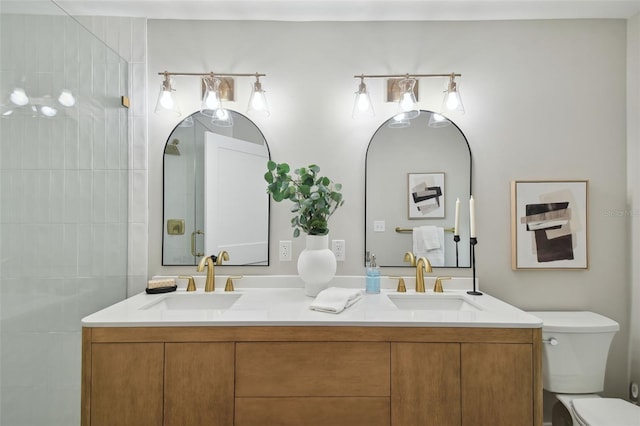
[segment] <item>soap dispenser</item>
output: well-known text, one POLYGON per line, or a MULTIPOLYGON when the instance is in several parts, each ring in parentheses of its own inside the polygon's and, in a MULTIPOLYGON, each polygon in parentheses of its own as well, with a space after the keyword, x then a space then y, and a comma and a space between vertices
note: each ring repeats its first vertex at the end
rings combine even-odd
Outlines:
POLYGON ((366 293, 375 294, 380 292, 380 271, 377 265, 376 260, 375 254, 371 254, 370 259, 370 265, 366 269, 366 293))

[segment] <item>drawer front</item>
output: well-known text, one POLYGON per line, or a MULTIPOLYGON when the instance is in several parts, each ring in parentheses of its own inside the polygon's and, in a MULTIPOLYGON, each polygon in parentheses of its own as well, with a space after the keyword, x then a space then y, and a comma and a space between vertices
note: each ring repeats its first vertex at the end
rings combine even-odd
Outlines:
POLYGON ((236 397, 293 396, 390 396, 390 344, 381 342, 261 342, 259 343, 237 343, 236 348, 236 397))
POLYGON ((262 426, 267 425, 290 426, 360 426, 390 426, 390 405, 388 397, 299 397, 295 398, 237 398, 235 408, 235 426, 262 426))

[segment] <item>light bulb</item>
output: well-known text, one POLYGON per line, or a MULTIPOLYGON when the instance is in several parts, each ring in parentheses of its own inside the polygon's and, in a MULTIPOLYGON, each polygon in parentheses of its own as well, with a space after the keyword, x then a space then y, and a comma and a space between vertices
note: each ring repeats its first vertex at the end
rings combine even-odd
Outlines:
POLYGON ((220 108, 221 104, 221 103, 215 91, 207 91, 205 102, 206 109, 210 109, 212 110, 220 108))
POLYGON ((10 96, 10 101, 17 106, 24 106, 28 104, 29 102, 29 98, 26 94, 25 90, 21 88, 14 88, 10 96))
POLYGON ((173 108, 174 106, 174 101, 170 91, 163 91, 160 100, 160 105, 164 108, 169 110, 173 108))
POLYGON ((255 92, 253 97, 252 100, 252 108, 256 110, 263 110, 265 107, 265 100, 262 92, 255 92))
POLYGON ((215 114, 217 119, 222 120, 227 120, 228 116, 229 115, 227 110, 225 109, 219 108, 221 109, 217 109, 215 114))
POLYGON ((76 101, 75 97, 73 95, 70 91, 65 89, 61 93, 58 98, 58 102, 62 105, 66 107, 71 107, 75 105, 76 101))
POLYGON ((366 111, 370 108, 370 104, 368 95, 365 91, 365 93, 359 93, 358 96, 357 104, 358 110, 363 112, 366 111))
POLYGON ((40 108, 40 111, 44 116, 49 117, 53 117, 57 115, 57 109, 54 108, 49 106, 48 106, 45 105, 40 108))
POLYGON ((453 92, 448 94, 446 103, 446 107, 450 110, 454 110, 458 108, 459 104, 459 100, 456 92, 453 92))
POLYGON ((404 93, 401 100, 400 105, 401 109, 405 111, 409 111, 413 109, 414 103, 412 98, 411 93, 404 93))

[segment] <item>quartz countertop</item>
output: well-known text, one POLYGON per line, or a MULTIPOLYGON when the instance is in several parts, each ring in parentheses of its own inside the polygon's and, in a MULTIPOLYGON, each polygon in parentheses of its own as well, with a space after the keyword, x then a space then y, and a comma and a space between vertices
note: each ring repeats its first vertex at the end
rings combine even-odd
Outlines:
MULTIPOLYGON (((407 293, 396 293, 395 288, 396 281, 385 276, 382 280, 382 291, 378 294, 364 294, 360 300, 339 314, 312 311, 309 307, 315 298, 305 295, 302 283, 297 276, 246 276, 242 279, 234 280, 238 300, 228 309, 147 309, 169 295, 179 296, 204 294, 202 277, 197 277, 198 289, 194 292, 186 293, 186 282, 177 281, 179 286, 176 292, 160 294, 140 293, 81 319, 83 327, 155 327, 178 326, 380 326, 415 327, 484 327, 507 328, 542 328, 542 321, 536 317, 485 293, 481 296, 466 295, 466 287, 470 287, 471 279, 459 278, 443 281, 445 292, 435 294, 431 291, 433 280, 425 278, 427 294, 460 297, 476 306, 478 310, 401 310, 387 296, 411 297, 416 295, 412 277, 405 278, 407 293)), ((364 288, 365 277, 350 276, 336 278, 329 286, 364 288)), ((223 291, 226 276, 218 276, 215 293, 230 295, 223 291)))

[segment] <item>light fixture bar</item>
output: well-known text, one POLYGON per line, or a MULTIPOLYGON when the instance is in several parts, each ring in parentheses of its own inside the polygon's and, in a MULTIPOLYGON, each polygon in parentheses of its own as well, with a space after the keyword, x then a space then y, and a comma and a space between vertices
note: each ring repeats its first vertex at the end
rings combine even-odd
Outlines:
POLYGON ((263 77, 267 74, 257 73, 218 73, 214 72, 200 73, 193 73, 171 72, 166 71, 164 72, 158 72, 158 75, 181 76, 209 76, 213 75, 219 77, 263 77))
POLYGON ((463 74, 453 73, 446 74, 390 74, 368 75, 363 74, 361 75, 354 75, 354 78, 415 78, 438 77, 461 77, 463 74))

